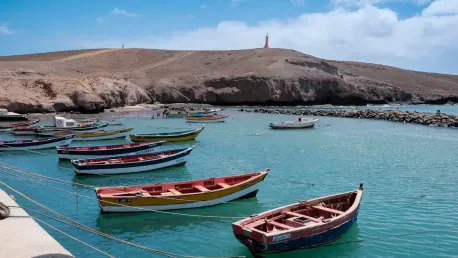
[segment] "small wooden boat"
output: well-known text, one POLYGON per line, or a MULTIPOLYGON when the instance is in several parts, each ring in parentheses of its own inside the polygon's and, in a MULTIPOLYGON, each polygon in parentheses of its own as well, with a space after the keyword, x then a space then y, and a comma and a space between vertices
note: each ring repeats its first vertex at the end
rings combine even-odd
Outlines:
POLYGON ((61 146, 57 147, 57 152, 60 159, 86 159, 114 157, 118 156, 127 155, 137 155, 150 153, 154 152, 155 148, 164 144, 164 141, 158 141, 160 142, 148 143, 134 143, 115 145, 100 146, 82 147, 77 147, 61 146))
POLYGON ((32 135, 49 136, 53 136, 59 133, 69 132, 80 131, 85 131, 97 129, 108 126, 108 122, 101 122, 95 124, 91 122, 86 122, 88 123, 83 123, 77 126, 71 127, 67 127, 45 126, 36 126, 20 127, 14 128, 11 130, 13 134, 18 135, 32 135))
POLYGON ((291 121, 275 123, 270 123, 269 126, 273 129, 298 129, 311 128, 320 120, 318 119, 304 118, 300 118, 295 121, 291 121))
POLYGON ((43 149, 54 148, 61 145, 69 145, 75 136, 74 134, 58 137, 54 137, 45 139, 33 140, 29 140, 7 141, 0 141, 0 150, 4 151, 13 150, 36 150, 43 149))
POLYGON ((190 117, 191 116, 186 117, 186 122, 191 123, 217 123, 224 122, 224 119, 228 117, 226 114, 226 116, 222 115, 214 115, 210 116, 206 116, 190 117))
POLYGON ((129 135, 127 134, 134 129, 132 128, 122 128, 124 129, 110 130, 108 131, 104 130, 92 132, 80 132, 76 134, 75 141, 89 141, 102 140, 117 139, 124 138, 129 135))
POLYGON ((182 182, 133 186, 104 187, 95 189, 99 204, 102 212, 138 212, 150 210, 162 210, 183 209, 205 207, 219 204, 239 199, 255 197, 261 184, 269 172, 269 168, 261 172, 230 176, 182 182), (119 203, 127 206, 116 205, 119 203))
POLYGON ((139 155, 125 156, 120 156, 109 158, 90 159, 80 160, 73 160, 71 161, 76 174, 119 174, 134 173, 175 166, 183 166, 187 162, 187 158, 194 148, 194 147, 169 150, 165 151, 139 155))
POLYGON ((35 119, 33 120, 27 121, 15 123, 5 124, 0 124, 0 130, 3 130, 10 129, 23 126, 27 126, 38 123, 41 120, 39 119, 35 119))
POLYGON ((363 185, 361 184, 358 190, 299 202, 271 210, 239 221, 232 224, 233 232, 236 238, 243 244, 249 248, 253 254, 278 252, 314 247, 329 243, 337 239, 347 232, 357 219, 357 215, 359 210, 363 192, 363 185))
POLYGON ((149 134, 131 134, 130 137, 131 141, 136 142, 145 142, 164 141, 173 142, 188 141, 195 140, 200 133, 204 128, 204 127, 200 128, 186 131, 176 132, 163 133, 149 134))

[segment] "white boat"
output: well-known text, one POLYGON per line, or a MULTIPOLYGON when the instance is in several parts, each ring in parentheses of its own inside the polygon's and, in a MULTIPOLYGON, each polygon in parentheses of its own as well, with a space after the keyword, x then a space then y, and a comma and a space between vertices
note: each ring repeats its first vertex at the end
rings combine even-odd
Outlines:
POLYGON ((186 164, 189 155, 192 151, 194 147, 162 151, 148 154, 123 156, 107 158, 76 160, 71 160, 72 165, 76 174, 93 174, 97 175, 106 174, 119 174, 134 173, 160 169, 163 168, 175 166, 182 166, 186 164))
POLYGON ((295 121, 290 121, 274 123, 270 123, 269 126, 273 129, 297 129, 312 128, 319 120, 320 119, 304 118, 299 118, 295 121))
POLYGON ((58 137, 54 137, 45 139, 35 140, 24 140, 10 141, 6 141, 0 142, 0 151, 17 150, 36 150, 52 148, 63 145, 68 145, 71 143, 75 136, 74 134, 58 137))

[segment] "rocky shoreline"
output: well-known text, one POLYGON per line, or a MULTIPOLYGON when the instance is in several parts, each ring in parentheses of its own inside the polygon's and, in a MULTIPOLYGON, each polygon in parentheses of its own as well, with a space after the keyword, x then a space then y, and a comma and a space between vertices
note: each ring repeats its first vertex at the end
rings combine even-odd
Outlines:
POLYGON ((347 109, 343 110, 330 110, 308 109, 277 109, 258 108, 254 109, 239 109, 240 112, 248 112, 270 114, 280 114, 302 116, 302 115, 309 116, 326 116, 333 117, 356 118, 361 118, 381 120, 385 120, 395 122, 418 124, 432 126, 458 128, 458 116, 454 115, 444 114, 438 110, 436 114, 411 111, 391 110, 381 110, 359 109, 351 110, 347 109))

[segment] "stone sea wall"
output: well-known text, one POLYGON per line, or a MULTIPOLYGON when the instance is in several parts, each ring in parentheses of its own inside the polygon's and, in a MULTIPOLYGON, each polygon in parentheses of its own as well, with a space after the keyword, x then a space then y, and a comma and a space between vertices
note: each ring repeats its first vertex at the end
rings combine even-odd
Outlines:
POLYGON ((458 128, 458 116, 445 114, 438 112, 434 114, 432 113, 425 113, 412 111, 390 110, 371 110, 367 109, 335 110, 301 109, 285 109, 257 108, 255 109, 239 109, 239 111, 244 112, 262 113, 271 114, 280 114, 302 116, 326 116, 335 117, 358 118, 362 118, 382 120, 386 120, 394 122, 398 122, 419 124, 431 126, 448 127, 458 128))

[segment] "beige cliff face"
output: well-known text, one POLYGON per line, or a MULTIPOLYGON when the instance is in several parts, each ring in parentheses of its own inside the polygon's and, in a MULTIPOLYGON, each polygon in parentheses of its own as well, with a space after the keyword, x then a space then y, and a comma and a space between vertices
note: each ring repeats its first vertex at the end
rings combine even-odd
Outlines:
POLYGON ((403 102, 408 103, 435 103, 458 102, 458 76, 416 72, 386 66, 362 63, 323 60, 291 50, 267 48, 229 51, 177 51, 146 49, 103 49, 68 51, 26 55, 0 57, 0 106, 14 112, 80 111, 85 112, 98 112, 108 108, 158 101, 162 103, 183 102, 222 104, 320 104, 359 105, 371 103, 403 102))

